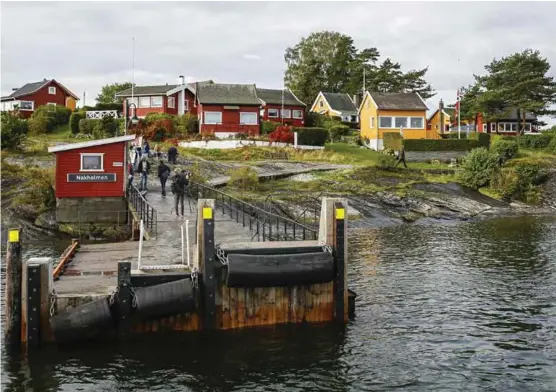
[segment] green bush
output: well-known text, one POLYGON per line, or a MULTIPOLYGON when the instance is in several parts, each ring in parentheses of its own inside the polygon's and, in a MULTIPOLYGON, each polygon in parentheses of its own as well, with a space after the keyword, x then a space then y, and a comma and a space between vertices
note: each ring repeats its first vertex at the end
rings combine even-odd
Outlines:
POLYGON ((92 119, 88 119, 84 118, 79 121, 79 133, 84 134, 92 135, 95 125, 98 120, 92 119))
POLYGON ((377 166, 380 169, 387 170, 391 169, 395 167, 396 160, 394 156, 389 153, 392 150, 387 150, 388 154, 382 154, 382 156, 378 159, 377 166))
POLYGON ((197 117, 188 113, 182 116, 175 116, 173 119, 177 133, 184 135, 187 134, 199 134, 199 125, 197 117))
POLYGON ((79 133, 79 122, 80 120, 85 118, 86 114, 85 112, 81 111, 75 111, 70 115, 69 122, 69 126, 72 134, 76 134, 79 133))
POLYGON ((160 120, 170 120, 174 121, 174 116, 164 113, 158 113, 154 112, 156 113, 149 113, 146 115, 144 120, 148 123, 146 124, 150 124, 153 122, 160 120))
POLYGON ((43 105, 36 108, 31 117, 32 118, 47 118, 47 132, 51 132, 55 128, 60 125, 68 124, 71 113, 70 109, 64 106, 59 105, 55 106, 47 105, 43 105))
POLYGON ((327 118, 326 116, 313 112, 309 112, 306 114, 305 121, 305 126, 307 127, 311 127, 324 128, 325 119, 327 118))
POLYGON ((405 139, 403 142, 406 151, 468 151, 480 147, 478 140, 460 139, 405 139))
POLYGON ((106 116, 100 120, 101 125, 103 129, 107 136, 112 137, 116 136, 118 133, 118 124, 114 118, 110 116, 106 116))
POLYGON ((535 164, 521 164, 511 168, 504 169, 495 175, 492 182, 492 187, 504 198, 509 200, 513 199, 528 202, 536 202, 539 193, 536 187, 546 181, 548 175, 544 168, 535 164))
POLYGON ((273 132, 277 127, 281 125, 282 124, 278 122, 268 121, 261 121, 261 134, 269 134, 273 132))
POLYGON ((551 151, 556 154, 556 136, 554 137, 553 137, 548 147, 549 151, 551 151))
POLYGON ((39 135, 49 133, 52 129, 50 125, 49 117, 43 115, 43 116, 34 117, 34 116, 28 119, 28 123, 29 133, 32 135, 39 135))
POLYGON ((254 190, 258 187, 259 179, 257 173, 254 168, 247 166, 241 168, 230 171, 230 180, 228 184, 233 187, 243 190, 254 190))
POLYGON ((464 185, 468 186, 476 190, 482 187, 489 185, 490 181, 499 170, 499 166, 497 161, 497 157, 484 147, 480 147, 472 150, 466 157, 462 166, 462 171, 459 175, 460 179, 464 185))
POLYGON ((518 143, 520 147, 536 149, 543 149, 549 147, 550 143, 551 143, 553 138, 556 137, 550 134, 540 134, 538 135, 524 135, 516 137, 518 143))
POLYGON ((385 149, 400 150, 402 145, 402 137, 399 132, 384 132, 383 135, 383 146, 385 149))
POLYGON ((314 128, 306 127, 295 127, 291 130, 298 133, 298 139, 297 141, 299 145, 324 146, 328 138, 328 132, 326 129, 313 127, 314 128))
POLYGON ((467 135, 467 139, 472 140, 476 140, 481 147, 489 148, 491 144, 491 135, 487 133, 475 132, 471 132, 467 135))
POLYGON ((329 128, 329 135, 331 142, 336 142, 340 141, 341 137, 345 136, 350 132, 350 128, 348 126, 344 125, 335 125, 329 128))
POLYGON ((509 160, 517 157, 519 148, 517 143, 514 139, 513 141, 500 139, 493 143, 490 150, 496 157, 499 165, 505 164, 504 163, 509 160))
POLYGON ((107 137, 108 136, 101 121, 97 120, 94 120, 92 132, 93 139, 102 139, 107 137))
POLYGON ((1 112, 0 131, 1 149, 16 150, 20 149, 22 144, 26 137, 28 130, 28 121, 21 119, 15 112, 1 112))

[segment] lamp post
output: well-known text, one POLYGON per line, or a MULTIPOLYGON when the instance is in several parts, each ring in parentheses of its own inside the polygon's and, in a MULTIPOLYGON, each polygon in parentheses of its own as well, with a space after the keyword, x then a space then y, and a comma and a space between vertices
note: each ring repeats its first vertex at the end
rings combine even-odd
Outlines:
POLYGON ((132 102, 126 105, 125 121, 124 128, 125 135, 127 135, 127 131, 129 127, 129 126, 132 122, 134 124, 138 122, 138 119, 136 113, 136 104, 132 102), (133 106, 133 117, 130 116, 129 115, 131 106, 132 108, 133 106), (129 116, 129 120, 128 121, 128 116, 129 116))

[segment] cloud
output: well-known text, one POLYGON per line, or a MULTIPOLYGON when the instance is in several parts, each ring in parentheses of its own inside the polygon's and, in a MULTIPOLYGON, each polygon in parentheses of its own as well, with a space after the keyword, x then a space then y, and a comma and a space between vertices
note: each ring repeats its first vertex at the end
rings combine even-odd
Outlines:
POLYGON ((429 106, 436 107, 441 96, 447 104, 453 101, 458 87, 471 83, 475 74, 484 73, 484 66, 495 57, 500 57, 529 47, 540 50, 556 68, 555 22, 556 4, 549 2, 449 2, 342 2, 340 8, 333 2, 312 3, 304 2, 49 2, 2 2, 0 15, 1 41, 1 92, 5 94, 27 82, 53 77, 59 80, 79 96, 87 89, 87 97, 94 97, 106 83, 131 81, 132 68, 132 36, 135 35, 135 81, 139 84, 174 83, 179 75, 188 75, 190 81, 211 79, 223 82, 254 83, 261 87, 278 88, 282 86, 285 67, 284 51, 314 31, 335 30, 352 36, 357 48, 376 47, 383 56, 401 62, 405 70, 429 67, 426 79, 440 93, 429 101, 429 106), (349 19, 339 16, 339 10, 350 15, 349 19), (21 25, 25 25, 25 34, 21 33, 21 25))

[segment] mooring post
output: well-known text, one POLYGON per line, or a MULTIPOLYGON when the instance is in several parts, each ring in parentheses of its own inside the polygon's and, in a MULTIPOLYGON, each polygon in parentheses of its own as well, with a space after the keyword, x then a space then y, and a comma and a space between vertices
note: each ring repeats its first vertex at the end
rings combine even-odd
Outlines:
POLYGON ((345 210, 344 205, 340 202, 336 202, 334 205, 334 223, 335 229, 334 248, 334 252, 336 264, 336 272, 333 286, 334 296, 334 317, 336 321, 341 322, 347 321, 346 318, 346 305, 347 301, 346 278, 347 267, 345 249, 346 251, 345 218, 345 210))
POLYGON ((118 286, 118 291, 117 295, 118 301, 118 332, 120 336, 124 335, 129 331, 131 324, 130 318, 132 305, 131 284, 131 262, 123 261, 118 261, 118 276, 117 280, 118 286))
POLYGON ((6 288, 5 311, 5 341, 11 343, 19 343, 21 334, 21 296, 22 274, 21 234, 21 229, 9 229, 8 234, 8 238, 6 258, 6 288))
POLYGON ((199 269, 201 277, 201 290, 203 329, 211 330, 216 328, 216 286, 215 267, 214 218, 214 200, 201 199, 198 204, 199 218, 198 220, 200 229, 197 236, 199 269))

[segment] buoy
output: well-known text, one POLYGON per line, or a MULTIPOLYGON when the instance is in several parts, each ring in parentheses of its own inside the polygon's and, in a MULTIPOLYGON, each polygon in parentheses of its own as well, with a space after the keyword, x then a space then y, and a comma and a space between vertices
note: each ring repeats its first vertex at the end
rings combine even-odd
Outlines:
POLYGON ((106 331, 106 330, 115 326, 106 297, 67 310, 59 314, 55 315, 50 319, 50 323, 56 343, 66 343, 89 340, 94 338, 106 331))
POLYGON ((271 287, 288 286, 329 282, 334 278, 334 260, 332 254, 323 251, 317 253, 266 255, 228 254, 228 265, 227 286, 232 287, 271 287))
POLYGON ((152 286, 143 288, 137 289, 135 294, 136 308, 137 315, 142 318, 153 318, 169 316, 189 312, 195 308, 195 302, 194 291, 191 279, 183 279, 175 281, 152 286))

